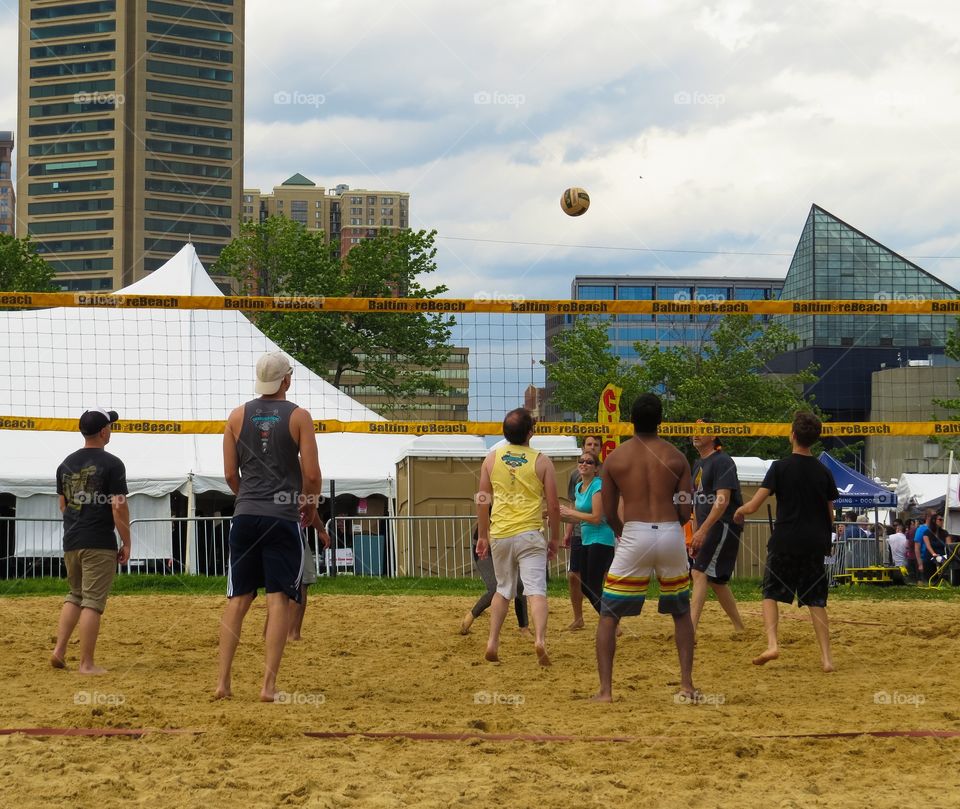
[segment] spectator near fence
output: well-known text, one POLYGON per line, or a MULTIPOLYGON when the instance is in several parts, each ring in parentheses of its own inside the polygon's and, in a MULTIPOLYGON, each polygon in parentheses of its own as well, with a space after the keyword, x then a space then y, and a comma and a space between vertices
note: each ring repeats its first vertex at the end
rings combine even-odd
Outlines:
POLYGON ((908 541, 903 529, 903 524, 899 521, 895 521, 886 541, 889 547, 892 564, 898 567, 906 567, 907 560, 906 556, 908 545, 908 541))

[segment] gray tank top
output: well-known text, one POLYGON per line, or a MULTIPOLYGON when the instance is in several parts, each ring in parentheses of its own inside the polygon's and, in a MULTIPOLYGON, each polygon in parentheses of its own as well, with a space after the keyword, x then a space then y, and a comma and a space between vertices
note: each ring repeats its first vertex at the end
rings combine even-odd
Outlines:
POLYGON ((272 517, 299 521, 298 497, 303 488, 298 446, 290 434, 290 418, 297 405, 289 401, 259 398, 246 403, 244 407, 243 421, 237 444, 241 481, 235 504, 234 515, 251 515, 272 517))

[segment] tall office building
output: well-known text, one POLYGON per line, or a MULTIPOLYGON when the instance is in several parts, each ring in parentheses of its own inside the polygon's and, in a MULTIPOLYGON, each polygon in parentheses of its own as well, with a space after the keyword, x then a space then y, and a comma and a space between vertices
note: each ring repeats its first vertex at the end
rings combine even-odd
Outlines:
POLYGON ((409 229, 409 193, 394 191, 374 191, 363 189, 352 189, 344 183, 327 190, 298 172, 273 189, 272 193, 264 194, 258 188, 243 189, 242 217, 244 221, 260 221, 271 216, 283 216, 299 222, 312 231, 323 231, 327 240, 339 240, 341 255, 346 255, 350 248, 365 239, 373 238, 383 230, 409 229))
POLYGON ((190 239, 205 265, 213 262, 232 237, 240 218, 243 150, 244 0, 165 2, 158 0, 99 0, 84 2, 57 0, 20 0, 19 120, 18 205, 17 233, 34 236, 40 253, 55 269, 58 281, 65 289, 108 290, 123 286, 156 269, 190 239))
MULTIPOLYGON (((777 300, 785 280, 775 277, 758 278, 736 277, 711 278, 690 276, 621 275, 617 276, 576 276, 571 286, 571 298, 575 300, 611 300, 644 301, 777 300)), ((621 314, 598 316, 609 324, 607 332, 613 354, 629 364, 639 363, 636 342, 654 343, 662 349, 685 345, 699 351, 719 321, 718 316, 675 314, 621 314)), ((552 342, 558 334, 573 327, 575 315, 548 315, 546 319, 546 360, 548 364, 556 360, 552 342)), ((546 420, 562 420, 572 418, 572 414, 563 413, 549 403, 555 385, 548 382, 546 389, 546 403, 543 407, 546 420)))
POLYGON ((11 171, 14 140, 13 131, 0 131, 0 234, 14 235, 15 231, 15 195, 11 171))

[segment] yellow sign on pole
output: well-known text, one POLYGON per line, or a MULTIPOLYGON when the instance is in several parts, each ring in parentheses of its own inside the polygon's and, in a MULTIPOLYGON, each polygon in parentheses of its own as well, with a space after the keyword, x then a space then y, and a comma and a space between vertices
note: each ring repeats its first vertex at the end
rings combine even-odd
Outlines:
MULTIPOLYGON (((618 424, 620 420, 620 401, 623 389, 612 384, 608 384, 601 393, 598 406, 598 424, 618 424)), ((604 437, 601 451, 601 461, 605 460, 608 455, 618 446, 621 440, 619 435, 604 437)))

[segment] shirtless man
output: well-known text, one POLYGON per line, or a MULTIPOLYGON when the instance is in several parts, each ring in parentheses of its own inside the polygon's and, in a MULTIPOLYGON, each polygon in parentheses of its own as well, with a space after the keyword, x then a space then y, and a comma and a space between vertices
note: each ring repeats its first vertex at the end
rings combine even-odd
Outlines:
POLYGON ((680 451, 656 434, 662 419, 662 402, 655 394, 642 394, 633 404, 631 416, 636 434, 609 454, 603 468, 601 494, 606 520, 620 540, 604 584, 596 642, 600 689, 594 700, 604 702, 612 701, 612 676, 618 624, 622 617, 640 614, 651 575, 656 574, 660 585, 659 612, 673 616, 681 676, 680 696, 695 702, 698 696, 692 680, 694 630, 690 612, 690 583, 683 527, 690 517, 691 470, 688 462, 680 451), (618 508, 621 497, 623 502, 622 520, 618 508))

